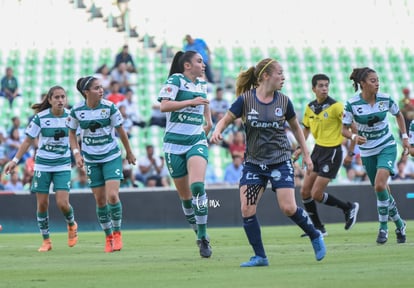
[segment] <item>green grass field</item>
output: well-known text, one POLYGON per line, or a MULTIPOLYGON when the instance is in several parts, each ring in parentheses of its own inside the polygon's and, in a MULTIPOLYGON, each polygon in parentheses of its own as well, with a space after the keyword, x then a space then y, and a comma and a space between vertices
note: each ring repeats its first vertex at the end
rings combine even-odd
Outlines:
POLYGON ((298 237, 302 233, 297 226, 262 227, 262 236, 270 263, 269 267, 240 268, 239 264, 247 260, 252 254, 242 227, 209 229, 214 255, 209 259, 200 258, 191 229, 123 231, 124 249, 119 252, 107 254, 103 252, 104 232, 83 232, 80 226, 78 245, 70 249, 66 244, 66 233, 52 233, 53 250, 46 253, 36 252, 42 241, 39 234, 0 234, 0 287, 117 287, 197 287, 322 287, 336 288, 343 287, 393 287, 397 288, 414 286, 414 229, 414 221, 407 221, 407 244, 396 244, 393 224, 391 223, 388 243, 380 246, 375 243, 378 223, 358 223, 349 231, 345 231, 342 224, 326 224, 329 235, 325 238, 328 251, 326 257, 320 262, 316 262, 309 239, 298 237))

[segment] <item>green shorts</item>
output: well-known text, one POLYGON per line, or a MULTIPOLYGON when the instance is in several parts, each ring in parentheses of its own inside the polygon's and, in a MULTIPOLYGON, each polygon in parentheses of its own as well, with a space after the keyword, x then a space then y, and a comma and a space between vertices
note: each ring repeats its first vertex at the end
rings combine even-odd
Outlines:
POLYGON ((378 155, 374 155, 365 157, 361 157, 362 162, 364 166, 372 186, 375 182, 375 177, 378 169, 380 168, 389 170, 391 176, 394 175, 394 165, 397 154, 397 149, 395 145, 391 146, 386 146, 378 155))
POLYGON ((34 174, 31 185, 31 192, 36 193, 43 193, 48 194, 50 190, 51 183, 53 183, 53 192, 60 191, 69 191, 71 186, 71 171, 62 171, 52 172, 38 171, 34 171, 34 174))
POLYGON ((190 150, 183 154, 179 154, 165 153, 166 164, 171 177, 174 178, 179 178, 184 176, 188 174, 187 167, 187 162, 190 157, 195 156, 200 156, 204 158, 208 163, 208 147, 204 145, 194 145, 190 150))
POLYGON ((104 186, 107 180, 117 180, 121 181, 123 178, 123 171, 122 160, 121 155, 113 160, 108 162, 102 163, 94 163, 86 162, 86 169, 88 177, 89 183, 89 187, 91 188, 104 186))

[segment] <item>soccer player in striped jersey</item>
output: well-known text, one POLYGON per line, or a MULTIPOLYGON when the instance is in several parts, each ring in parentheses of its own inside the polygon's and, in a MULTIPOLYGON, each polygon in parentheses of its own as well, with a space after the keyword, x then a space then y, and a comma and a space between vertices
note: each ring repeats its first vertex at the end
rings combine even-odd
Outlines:
MULTIPOLYGON (((330 181, 335 178, 342 164, 342 149, 341 145, 343 141, 342 130, 343 105, 329 96, 329 88, 330 80, 328 76, 324 74, 317 74, 312 77, 312 89, 317 99, 311 101, 306 107, 303 119, 303 131, 306 140, 311 133, 314 138, 316 143, 311 155, 314 167, 310 174, 305 175, 303 184, 301 188, 301 195, 304 206, 316 228, 326 236, 327 232, 319 217, 315 201, 330 206, 339 208, 343 211, 345 218, 345 230, 350 229, 356 222, 359 207, 359 203, 355 203, 345 202, 332 195, 325 192, 325 190, 330 181)), ((300 147, 294 153, 294 160, 298 157, 301 151, 300 147)), ((305 233, 301 236, 308 236, 305 233)))
POLYGON ((207 136, 212 126, 212 122, 207 95, 207 82, 203 79, 205 66, 202 56, 198 53, 193 51, 184 52, 180 51, 175 54, 170 70, 168 78, 159 94, 160 108, 161 112, 166 112, 167 121, 163 147, 165 154, 165 161, 178 193, 186 219, 190 223, 197 234, 197 242, 201 257, 209 258, 212 253, 207 233, 208 201, 204 183, 208 160, 208 149, 207 136))
POLYGON ((105 252, 120 251, 123 246, 121 233, 122 211, 122 205, 119 195, 120 182, 123 178, 123 171, 121 151, 115 133, 115 129, 125 149, 128 163, 135 165, 136 159, 131 149, 126 132, 122 126, 123 118, 117 107, 110 101, 103 99, 104 91, 100 81, 91 76, 78 79, 76 87, 85 99, 73 106, 67 119, 66 124, 69 129, 69 135, 70 145, 78 168, 83 168, 85 163, 89 185, 92 190, 97 205, 96 210, 98 220, 106 236, 105 252), (81 147, 80 149, 77 134, 79 128, 81 147))
POLYGON ((362 68, 355 68, 350 76, 354 86, 356 94, 346 102, 343 120, 342 136, 352 140, 353 144, 359 145, 362 162, 365 168, 371 184, 374 188, 377 200, 377 206, 379 221, 379 232, 376 241, 379 244, 385 244, 388 239, 388 218, 392 219, 396 226, 396 231, 397 243, 406 243, 406 224, 399 214, 396 203, 390 192, 388 184, 390 176, 394 174, 394 165, 397 154, 397 145, 391 131, 387 117, 388 112, 395 116, 402 136, 404 151, 408 152, 410 147, 404 118, 396 102, 388 95, 379 92, 379 79, 377 73, 372 69, 368 67, 362 68), (356 123, 358 134, 353 134, 350 130, 350 125, 354 122, 356 123))
POLYGON ((43 242, 38 252, 46 252, 52 249, 52 243, 50 238, 48 209, 49 205, 49 190, 52 183, 57 205, 63 214, 67 223, 68 233, 68 246, 72 247, 76 244, 78 239, 77 232, 77 224, 75 220, 73 208, 69 202, 69 194, 71 179, 71 156, 69 146, 68 128, 66 127, 65 122, 69 114, 69 110, 65 109, 67 102, 67 98, 65 90, 59 86, 52 86, 43 101, 32 106, 36 113, 26 129, 26 137, 15 156, 5 167, 5 174, 16 173, 15 169, 19 161, 32 145, 37 145, 38 147, 35 157, 34 175, 30 189, 32 193, 36 193, 37 205, 37 220, 39 228, 43 238, 43 242))
POLYGON ((274 191, 281 211, 309 235, 314 250, 316 261, 324 259, 326 252, 323 236, 315 227, 305 210, 297 206, 295 197, 294 182, 294 170, 291 158, 291 147, 285 131, 286 122, 291 127, 296 139, 303 150, 303 164, 307 166, 307 173, 313 170, 313 164, 305 144, 305 139, 294 110, 291 100, 279 91, 283 86, 285 79, 281 65, 273 59, 267 58, 262 60, 256 65, 239 74, 236 84, 236 93, 238 97, 223 118, 218 122, 210 140, 213 144, 220 142, 223 138, 222 133, 227 126, 237 118, 242 118, 245 127, 246 137, 246 148, 244 168, 240 183, 240 191, 241 211, 243 219, 243 226, 248 240, 255 254, 248 262, 244 262, 239 266, 244 267, 269 266, 268 261, 262 241, 260 225, 256 216, 256 208, 270 180, 272 192, 274 191))

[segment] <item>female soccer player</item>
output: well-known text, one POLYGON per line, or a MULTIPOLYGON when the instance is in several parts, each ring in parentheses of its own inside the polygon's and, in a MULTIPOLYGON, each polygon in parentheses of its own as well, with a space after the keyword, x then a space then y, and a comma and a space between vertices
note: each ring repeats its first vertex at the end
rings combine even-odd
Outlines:
POLYGON ((217 143, 223 139, 222 133, 226 127, 236 119, 241 117, 244 123, 246 135, 246 152, 243 172, 240 182, 240 199, 244 230, 255 254, 249 261, 242 263, 240 267, 268 266, 268 261, 262 241, 260 225, 256 216, 257 206, 269 181, 278 201, 280 208, 284 214, 292 219, 310 238, 315 253, 315 257, 319 261, 323 259, 326 253, 323 235, 315 228, 306 211, 296 205, 294 186, 294 169, 291 160, 291 147, 284 129, 286 122, 289 124, 302 150, 304 162, 308 169, 307 173, 313 170, 313 165, 308 151, 305 144, 305 139, 296 117, 292 102, 287 96, 279 92, 283 86, 285 79, 281 65, 275 60, 269 58, 261 60, 258 64, 239 74, 236 84, 236 93, 238 97, 225 115, 218 123, 210 139, 212 143, 217 143))
POLYGON ((65 90, 59 86, 51 87, 43 101, 31 107, 37 112, 26 129, 26 137, 13 159, 6 164, 5 171, 6 174, 15 173, 15 169, 21 158, 34 143, 38 145, 35 159, 34 174, 30 190, 36 194, 37 204, 37 220, 39 228, 43 238, 43 243, 38 250, 40 252, 46 252, 52 249, 52 243, 50 238, 48 209, 49 205, 49 192, 51 183, 53 183, 53 189, 56 194, 56 199, 57 205, 66 219, 68 232, 68 244, 70 248, 76 245, 78 239, 77 230, 77 224, 75 221, 73 209, 69 202, 69 195, 71 175, 71 156, 69 146, 68 129, 65 124, 66 119, 69 114, 69 110, 65 109, 67 99, 65 90))
POLYGON ((123 118, 117 107, 111 102, 102 98, 104 91, 98 79, 90 76, 78 79, 76 86, 78 90, 86 100, 74 105, 66 122, 69 129, 69 137, 71 146, 75 159, 77 167, 82 168, 86 163, 86 169, 89 180, 89 186, 92 190, 97 204, 96 211, 99 222, 106 236, 105 252, 120 251, 123 246, 121 233, 122 205, 119 196, 120 181, 123 179, 121 151, 115 136, 116 131, 126 151, 126 158, 129 164, 135 165, 136 159, 131 150, 127 135, 122 126, 123 118), (81 149, 79 146, 76 129, 80 129, 80 135, 81 149))
POLYGON ((207 136, 212 126, 212 122, 207 95, 207 82, 203 80, 205 65, 202 57, 199 53, 192 51, 185 52, 180 51, 175 54, 170 70, 168 79, 159 93, 160 108, 162 112, 167 112, 167 122, 163 148, 165 153, 165 158, 167 166, 181 200, 184 213, 189 223, 193 225, 196 232, 200 255, 205 258, 210 257, 212 253, 206 230, 208 214, 208 201, 204 186, 208 157, 208 151, 207 136))
POLYGON ((380 245, 386 243, 388 239, 388 218, 392 219, 396 226, 396 231, 397 243, 405 243, 406 239, 406 225, 399 215, 396 203, 390 192, 388 184, 389 177, 394 174, 394 165, 397 153, 397 144, 391 132, 387 118, 387 111, 396 117, 398 126, 402 135, 404 151, 408 152, 410 147, 404 118, 397 105, 390 96, 379 92, 379 79, 377 73, 371 68, 365 67, 363 68, 354 68, 350 78, 353 82, 356 93, 359 89, 361 90, 346 102, 343 122, 342 135, 347 138, 351 139, 354 143, 359 145, 361 155, 361 159, 371 183, 376 193, 378 214, 380 224, 379 231, 376 242, 380 245), (357 124, 358 134, 353 134, 350 130, 350 126, 354 121, 357 124))

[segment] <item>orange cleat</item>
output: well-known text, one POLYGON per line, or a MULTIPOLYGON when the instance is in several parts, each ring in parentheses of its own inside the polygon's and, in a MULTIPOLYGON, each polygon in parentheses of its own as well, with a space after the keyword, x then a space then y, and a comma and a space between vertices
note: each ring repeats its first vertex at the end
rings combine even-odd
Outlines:
POLYGON ((114 238, 113 234, 111 234, 107 236, 106 235, 106 239, 105 250, 103 250, 107 253, 110 253, 114 251, 113 247, 114 245, 114 238))
POLYGON ((40 248, 37 250, 40 252, 47 252, 51 250, 52 250, 52 243, 49 237, 48 239, 44 239, 42 244, 40 248))
POLYGON ((122 249, 123 245, 121 232, 119 231, 114 231, 113 234, 114 239, 113 248, 114 251, 120 251, 122 249))
POLYGON ((75 246, 77 243, 78 239, 77 230, 78 226, 76 222, 75 221, 73 226, 67 226, 68 232, 68 246, 71 247, 75 246))

